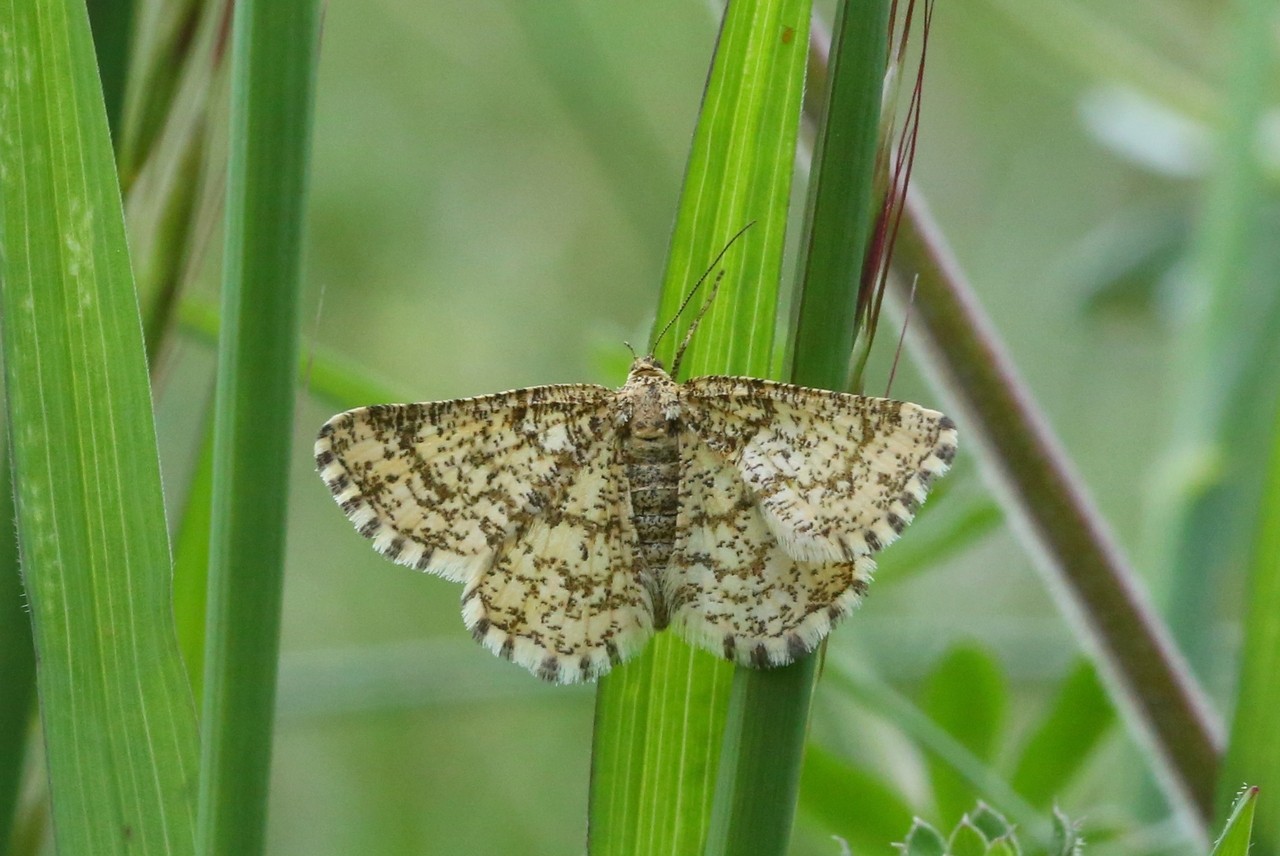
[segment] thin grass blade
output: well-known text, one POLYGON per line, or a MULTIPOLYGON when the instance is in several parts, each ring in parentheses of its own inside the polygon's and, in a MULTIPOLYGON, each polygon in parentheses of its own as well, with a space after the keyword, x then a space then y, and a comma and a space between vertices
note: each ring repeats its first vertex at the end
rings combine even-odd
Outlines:
POLYGON ((233 29, 231 138, 219 369, 216 403, 199 829, 200 851, 208 856, 251 856, 263 852, 282 594, 285 519, 297 356, 297 309, 318 21, 314 0, 243 0, 236 4, 233 29))
MULTIPOLYGON (((1277 421, 1266 491, 1262 504, 1260 530, 1254 543, 1247 590, 1239 685, 1230 742, 1218 791, 1218 805, 1225 808, 1231 795, 1242 782, 1256 782, 1280 792, 1280 738, 1276 723, 1276 711, 1280 709, 1280 595, 1280 420, 1277 421)), ((1253 854, 1272 856, 1280 851, 1280 803, 1268 789, 1266 799, 1255 809, 1253 854)))

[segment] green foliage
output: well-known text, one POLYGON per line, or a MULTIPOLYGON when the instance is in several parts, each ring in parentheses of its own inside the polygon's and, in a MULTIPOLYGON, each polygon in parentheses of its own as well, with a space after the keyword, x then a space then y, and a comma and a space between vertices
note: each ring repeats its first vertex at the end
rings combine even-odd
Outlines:
MULTIPOLYGON (((683 372, 770 375, 783 246, 805 68, 809 3, 804 0, 755 0, 733 4, 727 9, 685 175, 684 190, 672 238, 655 331, 665 325, 730 237, 751 222, 752 226, 725 257, 723 286, 703 321, 681 367, 683 372)), ((739 736, 748 733, 741 703, 732 705, 726 734, 726 701, 742 694, 731 667, 664 634, 651 643, 648 653, 603 678, 597 698, 590 818, 590 845, 595 854, 637 854, 699 851, 737 853, 744 832, 760 854, 786 847, 802 742, 797 739, 777 752, 740 744, 739 736), (767 840, 753 830, 769 829, 767 840), (721 740, 729 749, 721 759, 721 740)), ((684 313, 657 351, 668 364, 696 313, 684 313)), ((783 708, 807 704, 807 686, 774 695, 783 708)), ((789 727, 797 736, 803 733, 803 714, 789 727)), ((786 712, 775 711, 774 726, 786 712)))
POLYGON ((150 391, 110 138, 85 6, 65 0, 0 4, 0 117, 0 245, 7 416, 24 584, 39 658, 37 670, 45 752, 58 846, 66 853, 192 853, 194 848, 194 793, 197 766, 195 717, 173 634, 167 538, 150 391))
POLYGON ((1212 851, 1212 856, 1247 856, 1253 843, 1253 830, 1259 790, 1257 787, 1245 787, 1240 791, 1235 800, 1222 832, 1212 851))
POLYGON ((1115 721, 1114 709, 1091 664, 1081 661, 1064 677, 1050 706, 1022 747, 1011 777, 1011 785, 1032 804, 1041 809, 1049 806, 1062 788, 1080 772, 1093 751, 1115 721))
POLYGON ((237 2, 233 34, 231 136, 221 329, 212 458, 207 617, 203 690, 202 766, 198 842, 205 856, 233 853, 253 856, 265 850, 267 795, 271 764, 291 447, 298 329, 297 316, 318 27, 318 5, 311 0, 237 2))
MULTIPOLYGON (((986 764, 991 762, 1003 729, 1008 690, 999 666, 987 651, 973 646, 955 647, 934 669, 925 685, 921 707, 933 722, 944 729, 977 759, 986 764)), ((951 767, 934 755, 929 763, 933 794, 943 824, 956 822, 972 803, 972 787, 951 767)))
MULTIPOLYGON (((1229 697, 1231 666, 1218 643, 1244 589, 1239 690, 1216 807, 1225 813, 1240 780, 1273 788, 1277 773, 1277 426, 1274 421, 1276 180, 1255 133, 1275 71, 1270 0, 1241 0, 1193 13, 1188 5, 979 1, 940 21, 926 101, 921 180, 1055 428, 1129 548, 1145 530, 1144 576, 1175 594, 1173 618, 1220 699, 1229 697), (1120 146, 1099 158, 1095 80, 1115 80, 1217 140, 1207 185, 1152 176, 1120 146), (1202 69, 1203 39, 1227 21, 1221 82, 1202 69), (1084 314, 1092 295, 1124 293, 1128 313, 1084 314), (1171 332, 1167 316, 1179 306, 1209 307, 1171 332), (1165 470, 1155 502, 1140 501, 1149 470, 1165 470), (1097 138, 1077 133, 1080 104, 1097 138), (1175 433, 1162 465, 1160 425, 1175 433)), ((17 592, 16 557, 0 558, 0 853, 35 854, 49 825, 62 852, 190 852, 196 727, 173 638, 156 446, 104 112, 111 113, 141 315, 157 389, 160 448, 174 521, 177 631, 189 668, 202 670, 209 510, 216 503, 251 510, 249 489, 214 485, 206 389, 220 312, 212 308, 223 183, 228 2, 89 4, 115 25, 136 5, 133 39, 102 29, 103 103, 81 4, 0 2, 0 69, 18 71, 0 79, 0 266, 14 494, 24 557, 25 592, 17 592), (34 687, 33 622, 39 650, 44 745, 29 742, 34 687), (19 841, 4 849, 15 809, 19 841), (121 69, 129 92, 118 124, 121 69)), ((329 288, 320 326, 331 343, 297 349, 290 338, 227 332, 283 391, 298 364, 323 408, 460 395, 604 372, 580 355, 602 341, 615 361, 647 311, 713 31, 702 9, 522 3, 496 8, 387 1, 376 10, 339 4, 328 11, 313 281, 329 288)), ((782 849, 803 746, 796 856, 831 852, 830 832, 861 853, 883 852, 920 815, 901 847, 909 853, 1076 853, 1081 835, 1052 805, 1070 805, 1099 855, 1141 841, 1151 850, 1187 852, 1187 817, 1149 800, 1149 741, 1131 741, 1093 667, 1062 664, 1074 644, 1040 609, 1004 527, 1016 506, 999 507, 976 483, 971 429, 962 424, 964 458, 902 543, 885 554, 869 605, 834 637, 807 733, 810 673, 739 674, 667 637, 599 697, 590 836, 629 853, 696 849, 714 827, 714 847, 782 849)), ((301 448, 294 455, 290 566, 273 813, 272 852, 562 852, 581 844, 590 695, 523 682, 470 647, 458 627, 453 591, 386 568, 337 519, 301 448)), ((668 266, 658 318, 662 322, 731 233, 755 219, 687 360, 691 372, 737 371, 839 386, 848 363, 847 296, 869 190, 848 147, 818 128, 804 237, 784 244, 794 140, 770 132, 719 143, 739 119, 785 125, 795 109, 807 3, 760 3, 798 15, 781 88, 750 74, 720 79, 690 165, 668 266), (776 316, 806 305, 821 324, 802 328, 794 360, 776 316), (777 290, 795 256, 804 291, 777 290)), ((252 615, 220 620, 244 631, 239 650, 257 676, 245 680, 258 712, 228 717, 227 733, 250 737, 242 770, 206 786, 251 808, 224 812, 250 837, 262 835, 261 786, 271 745, 265 726, 281 579, 274 570, 231 585, 252 615)), ((1280 803, 1248 788, 1235 802, 1214 853, 1275 854, 1280 803)), ((766 70, 780 47, 725 32, 719 54, 766 70)), ((895 395, 936 403, 905 360, 895 395)), ((254 426, 280 441, 291 394, 254 426)), ((1150 147, 1167 140, 1137 113, 1121 115, 1150 147)), ((298 241, 264 236, 288 266, 298 261, 298 241)), ((815 104, 856 92, 810 81, 815 104)), ((868 387, 888 372, 885 347, 867 364, 868 387)), ((299 438, 323 415, 308 400, 299 438)), ((233 230, 272 219, 234 213, 233 230)), ((260 200, 298 206, 288 190, 260 200)))
MULTIPOLYGON (((1002 815, 983 803, 979 803, 974 809, 962 815, 949 834, 944 835, 931 825, 917 818, 913 823, 902 844, 898 845, 903 856, 1021 856, 1025 849, 1019 839, 1017 827, 1006 820, 1002 815)), ((1042 853, 1046 856, 1076 856, 1081 843, 1072 823, 1060 812, 1055 809, 1053 816, 1054 839, 1051 847, 1047 849, 1034 848, 1031 852, 1042 853)))

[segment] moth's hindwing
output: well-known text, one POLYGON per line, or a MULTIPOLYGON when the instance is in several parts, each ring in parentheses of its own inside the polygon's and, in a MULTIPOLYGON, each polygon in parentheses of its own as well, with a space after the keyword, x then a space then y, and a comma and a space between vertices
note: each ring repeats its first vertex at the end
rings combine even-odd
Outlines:
POLYGON ((940 413, 910 403, 824 391, 747 378, 707 377, 692 379, 681 387, 685 424, 739 474, 759 503, 767 525, 789 555, 802 560, 848 561, 874 553, 895 540, 913 518, 933 481, 947 471, 955 455, 957 438, 954 422, 940 413))

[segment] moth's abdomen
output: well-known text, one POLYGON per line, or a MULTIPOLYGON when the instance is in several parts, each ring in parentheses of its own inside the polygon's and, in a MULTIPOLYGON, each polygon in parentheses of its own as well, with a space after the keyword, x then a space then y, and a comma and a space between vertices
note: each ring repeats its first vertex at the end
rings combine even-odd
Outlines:
MULTIPOLYGON (((655 583, 650 589, 657 595, 656 579, 669 564, 674 545, 679 501, 678 495, 679 473, 679 445, 676 436, 670 435, 656 440, 628 439, 625 450, 625 460, 631 500, 632 521, 648 575, 655 583)), ((666 608, 655 601, 655 625, 661 627, 666 625, 666 608)))

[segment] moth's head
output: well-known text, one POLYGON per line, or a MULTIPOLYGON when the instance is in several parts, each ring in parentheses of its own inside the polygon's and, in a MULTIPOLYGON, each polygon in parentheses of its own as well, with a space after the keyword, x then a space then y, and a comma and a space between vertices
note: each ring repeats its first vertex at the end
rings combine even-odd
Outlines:
POLYGON ((652 355, 637 357, 633 362, 629 371, 628 382, 658 379, 670 379, 662 362, 652 355))

